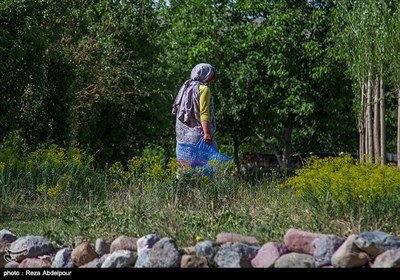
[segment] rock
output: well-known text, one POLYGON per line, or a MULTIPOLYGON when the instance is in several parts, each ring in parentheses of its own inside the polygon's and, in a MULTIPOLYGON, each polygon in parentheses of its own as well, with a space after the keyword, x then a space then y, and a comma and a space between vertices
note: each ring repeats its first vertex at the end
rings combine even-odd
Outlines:
POLYGON ((94 250, 88 243, 85 242, 74 248, 71 254, 71 258, 74 264, 78 267, 82 266, 88 263, 97 258, 97 254, 94 250))
POLYGON ((17 236, 11 232, 5 229, 2 229, 0 232, 0 243, 11 243, 17 240, 17 236))
POLYGON ((40 236, 24 236, 26 237, 21 237, 16 240, 11 244, 10 249, 10 254, 12 258, 19 262, 26 258, 34 258, 38 256, 51 253, 54 249, 52 243, 48 240, 40 236))
POLYGON ((191 255, 183 255, 181 259, 181 263, 180 267, 183 268, 208 268, 207 260, 205 257, 201 256, 200 257, 191 255))
POLYGON ((342 238, 338 236, 334 235, 325 235, 318 238, 313 241, 313 245, 315 248, 313 255, 314 259, 315 259, 316 267, 320 267, 324 266, 331 265, 331 259, 336 250, 341 246, 345 240, 342 238))
POLYGON ((75 267, 74 263, 71 258, 71 254, 73 250, 72 248, 65 248, 58 251, 55 256, 51 266, 53 268, 73 268, 75 267))
POLYGON ((275 267, 278 268, 314 268, 315 266, 315 261, 313 257, 307 254, 302 254, 293 252, 291 253, 285 254, 280 257, 275 263, 275 267))
POLYGON ((121 250, 137 251, 137 244, 138 238, 131 237, 125 236, 121 236, 117 238, 111 243, 110 252, 111 253, 112 253, 116 251, 121 250))
POLYGON ((258 245, 259 243, 257 239, 255 237, 251 236, 247 236, 231 233, 221 233, 217 235, 216 242, 218 245, 223 244, 229 242, 236 243, 240 243, 252 245, 258 245))
POLYGON ((180 267, 181 256, 174 240, 169 238, 163 238, 157 242, 151 249, 149 256, 149 263, 150 267, 155 268, 175 268, 180 267))
POLYGON ((274 267, 275 262, 284 254, 285 254, 289 252, 286 246, 283 244, 278 243, 274 242, 268 242, 261 247, 254 259, 250 260, 253 267, 258 268, 267 268, 274 267))
POLYGON ((284 242, 289 251, 294 252, 306 254, 313 255, 314 249, 315 249, 312 243, 316 239, 322 236, 322 234, 313 233, 291 228, 286 233, 284 237, 284 242))
POLYGON ((137 242, 137 251, 138 255, 140 255, 142 250, 146 248, 152 248, 156 242, 158 242, 160 239, 157 235, 153 234, 149 234, 138 239, 137 242))
POLYGON ((217 254, 216 253, 215 261, 218 267, 227 268, 248 268, 252 267, 251 264, 251 260, 256 256, 260 246, 251 246, 246 244, 229 242, 224 244, 223 244, 217 254))
POLYGON ((26 258, 19 264, 18 268, 49 268, 51 267, 51 263, 48 261, 43 260, 36 258, 26 258))
POLYGON ((367 252, 372 259, 373 259, 380 254, 387 250, 400 248, 400 240, 399 238, 380 231, 374 231, 372 232, 363 232, 357 236, 354 242, 357 247, 361 250, 367 252))
POLYGON ((377 256, 373 263, 371 267, 376 268, 400 268, 400 249, 390 249, 392 250, 388 250, 381 254, 377 256))
POLYGON ((81 268, 98 268, 99 266, 99 260, 100 259, 96 258, 78 267, 81 268))
POLYGON ((137 268, 149 268, 151 267, 149 259, 149 255, 150 255, 151 248, 143 248, 140 252, 142 253, 138 254, 138 258, 137 259, 134 267, 137 268))
POLYGON ((95 244, 95 251, 97 254, 97 255, 101 257, 102 256, 105 254, 106 254, 110 253, 110 249, 111 243, 109 242, 107 242, 100 238, 97 238, 95 244))
POLYGON ((137 258, 137 253, 132 251, 126 250, 120 250, 114 252, 107 257, 104 262, 101 266, 103 268, 119 268, 132 266, 133 267, 137 258))
POLYGON ((360 250, 354 243, 354 242, 357 237, 358 236, 353 234, 349 236, 346 240, 336 251, 333 255, 331 261, 332 265, 336 267, 345 268, 360 267, 366 264, 371 260, 367 253, 360 250))
POLYGON ((218 250, 216 244, 208 240, 204 241, 202 241, 196 244, 195 247, 196 252, 196 256, 200 257, 203 256, 207 259, 207 262, 211 264, 214 263, 214 258, 218 250))

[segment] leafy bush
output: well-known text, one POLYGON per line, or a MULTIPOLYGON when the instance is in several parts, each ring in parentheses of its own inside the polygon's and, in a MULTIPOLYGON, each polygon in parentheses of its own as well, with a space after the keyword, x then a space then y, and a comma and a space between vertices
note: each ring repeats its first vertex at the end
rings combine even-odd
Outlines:
POLYGON ((335 201, 341 206, 348 205, 371 205, 378 202, 382 203, 386 199, 390 199, 396 197, 400 194, 400 172, 396 167, 389 165, 383 166, 371 163, 361 163, 357 160, 353 159, 350 155, 346 155, 338 157, 329 157, 321 159, 314 157, 308 159, 304 168, 297 170, 294 176, 288 179, 285 184, 294 188, 299 196, 317 201, 321 203, 328 197, 335 201))
POLYGON ((21 199, 34 199, 38 197, 42 199, 57 198, 61 195, 69 200, 75 200, 81 198, 85 199, 92 192, 97 192, 101 198, 103 192, 99 188, 107 177, 96 170, 92 167, 93 157, 87 156, 78 149, 74 148, 66 149, 61 148, 53 144, 48 147, 39 149, 33 152, 21 154, 14 144, 0 146, 0 184, 3 190, 3 196, 7 194, 11 197, 18 192, 21 199))

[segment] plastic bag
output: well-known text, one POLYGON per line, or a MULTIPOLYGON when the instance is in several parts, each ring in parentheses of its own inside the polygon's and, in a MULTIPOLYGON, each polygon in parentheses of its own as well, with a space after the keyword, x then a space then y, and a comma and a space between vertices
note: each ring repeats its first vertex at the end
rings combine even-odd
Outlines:
POLYGON ((219 167, 223 164, 228 162, 233 159, 228 156, 218 152, 215 140, 211 145, 206 144, 203 138, 200 138, 199 142, 195 145, 179 143, 177 143, 177 161, 188 166, 192 167, 198 173, 202 173, 205 175, 213 176, 216 167, 219 167))

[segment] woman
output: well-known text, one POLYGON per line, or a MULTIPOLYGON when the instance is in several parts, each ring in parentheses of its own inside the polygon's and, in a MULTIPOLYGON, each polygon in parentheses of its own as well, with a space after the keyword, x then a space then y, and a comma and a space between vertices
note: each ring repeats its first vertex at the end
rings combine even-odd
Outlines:
POLYGON ((216 126, 214 114, 213 98, 208 85, 215 79, 216 73, 215 68, 209 64, 205 63, 202 63, 197 65, 192 69, 190 79, 186 80, 180 89, 173 105, 172 115, 176 115, 176 129, 177 151, 177 157, 178 163, 181 158, 180 155, 180 144, 199 145, 201 139, 214 150, 217 151, 217 148, 214 136, 216 130, 216 126))

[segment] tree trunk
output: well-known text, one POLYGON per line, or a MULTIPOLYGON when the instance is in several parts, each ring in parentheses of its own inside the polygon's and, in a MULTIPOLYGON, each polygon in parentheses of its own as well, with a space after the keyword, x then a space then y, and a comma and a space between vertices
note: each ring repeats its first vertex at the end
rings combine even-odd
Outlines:
POLYGON ((361 106, 360 110, 358 123, 359 135, 359 158, 360 162, 364 162, 365 160, 365 152, 366 154, 365 147, 366 149, 365 140, 365 101, 366 87, 366 83, 362 81, 361 86, 361 106))
POLYGON ((366 133, 367 157, 367 161, 369 162, 373 162, 374 151, 373 150, 373 135, 372 116, 372 112, 371 106, 372 100, 371 79, 371 73, 370 70, 368 75, 367 90, 367 94, 366 115, 366 133))
POLYGON ((293 124, 289 125, 285 128, 284 136, 284 140, 283 161, 284 167, 283 165, 283 170, 290 170, 292 167, 291 157, 292 151, 292 141, 291 143, 292 138, 293 124))
POLYGON ((376 164, 380 163, 380 84, 379 86, 380 78, 378 74, 377 74, 375 78, 374 92, 374 96, 373 117, 373 133, 374 155, 374 161, 376 164))
POLYGON ((385 165, 387 161, 386 156, 386 135, 385 114, 385 95, 384 91, 383 82, 382 72, 381 70, 380 80, 379 78, 380 94, 380 141, 381 145, 380 148, 381 156, 380 154, 381 161, 381 165, 385 165))
POLYGON ((282 169, 283 163, 282 156, 281 154, 276 147, 276 146, 270 143, 266 140, 264 138, 262 135, 257 133, 257 136, 264 146, 268 147, 276 157, 279 165, 280 169, 282 169))
MULTIPOLYGON (((259 139, 263 144, 264 145, 270 149, 272 153, 276 156, 280 170, 284 170, 285 163, 283 158, 284 156, 278 148, 267 140, 265 139, 261 133, 256 132, 256 134, 259 139)), ((281 132, 279 132, 267 123, 261 123, 261 125, 265 126, 268 132, 268 134, 275 138, 278 142, 279 143, 284 146, 285 141, 284 137, 281 132)))
POLYGON ((400 169, 400 86, 399 84, 398 91, 398 105, 397 109, 398 113, 397 120, 397 165, 400 169))

